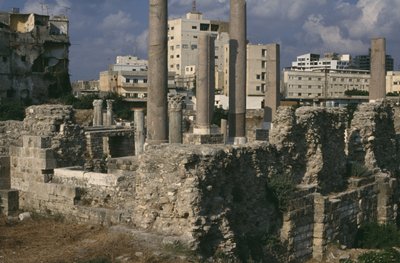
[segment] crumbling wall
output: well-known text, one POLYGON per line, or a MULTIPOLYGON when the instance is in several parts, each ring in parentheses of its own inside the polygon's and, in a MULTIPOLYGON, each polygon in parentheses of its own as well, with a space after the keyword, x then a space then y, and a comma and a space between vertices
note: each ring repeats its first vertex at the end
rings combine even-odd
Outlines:
POLYGON ((50 137, 51 139, 51 145, 50 147, 53 151, 57 163, 57 167, 66 167, 70 166, 83 165, 84 161, 84 153, 86 149, 84 129, 75 123, 74 116, 74 112, 72 106, 58 105, 42 105, 38 106, 31 106, 26 109, 26 116, 23 122, 24 128, 30 135, 50 137))
POLYGON ((248 142, 254 142, 256 139, 256 129, 261 129, 263 124, 264 116, 264 111, 263 109, 260 109, 256 110, 246 110, 246 135, 248 142))
POLYGON ((21 145, 21 141, 20 139, 22 134, 24 134, 23 123, 24 122, 18 121, 4 121, 0 122, 0 156, 9 156, 9 149, 10 145, 21 145))
POLYGON ((398 155, 398 142, 397 144, 393 120, 394 119, 392 107, 386 102, 379 102, 375 103, 364 103, 358 106, 358 110, 354 114, 348 133, 349 138, 348 149, 349 161, 360 164, 372 171, 377 170, 383 170, 392 173, 396 173, 400 170, 398 155))
POLYGON ((139 157, 139 166, 136 172, 136 186, 133 222, 137 227, 167 235, 173 235, 190 247, 199 249, 206 255, 212 255, 218 251, 228 254, 239 252, 256 257, 256 252, 263 243, 251 243, 250 240, 260 240, 260 237, 273 233, 280 225, 279 217, 274 203, 267 199, 267 183, 268 173, 273 171, 272 167, 276 166, 274 149, 268 144, 238 148, 219 146, 177 146, 173 145, 152 149, 139 157))
POLYGON ((292 108, 280 108, 277 113, 270 134, 270 142, 275 145, 281 154, 282 161, 288 164, 288 170, 293 173, 293 177, 296 183, 300 183, 308 185, 317 185, 322 193, 328 193, 333 191, 337 191, 344 188, 346 183, 345 173, 346 169, 346 162, 344 132, 346 128, 346 113, 344 109, 338 108, 324 108, 302 107, 295 110, 292 108))

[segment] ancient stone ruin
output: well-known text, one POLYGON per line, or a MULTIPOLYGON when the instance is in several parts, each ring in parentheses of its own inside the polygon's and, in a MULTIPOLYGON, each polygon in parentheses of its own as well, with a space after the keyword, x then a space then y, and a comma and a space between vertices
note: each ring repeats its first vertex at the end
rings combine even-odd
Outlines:
POLYGON ((336 242, 351 247, 359 226, 367 222, 387 223, 396 221, 399 198, 397 179, 399 172, 399 139, 394 126, 394 111, 386 101, 359 105, 352 118, 346 109, 332 108, 303 107, 296 109, 283 107, 278 110, 270 135, 270 142, 256 142, 241 146, 225 145, 195 145, 173 144, 151 145, 139 155, 134 155, 134 130, 120 127, 101 129, 97 127, 81 127, 75 123, 73 109, 68 106, 51 105, 33 106, 26 110, 26 119, 21 122, 0 122, 0 201, 1 213, 13 215, 18 209, 40 213, 62 215, 69 220, 102 224, 122 224, 147 232, 151 232, 177 242, 206 256, 222 253, 230 256, 259 258, 263 237, 277 237, 286 245, 289 261, 302 261, 309 258, 322 258, 329 243, 336 242), (284 204, 277 196, 273 185, 277 182, 293 190, 284 204))

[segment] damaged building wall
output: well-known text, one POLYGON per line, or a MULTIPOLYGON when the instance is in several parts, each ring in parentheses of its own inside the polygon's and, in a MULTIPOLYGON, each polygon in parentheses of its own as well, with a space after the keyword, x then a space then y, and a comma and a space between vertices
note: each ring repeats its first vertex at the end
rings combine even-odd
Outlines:
POLYGON ((69 41, 68 30, 68 21, 65 17, 61 17, 54 19, 50 19, 49 16, 44 16, 33 14, 26 14, 2 13, 2 16, 8 16, 9 19, 2 19, 6 23, 4 28, 0 29, 1 38, 0 39, 0 70, 2 83, 5 83, 0 88, 0 94, 1 98, 30 99, 37 103, 45 101, 50 97, 56 97, 71 90, 68 71, 69 41))

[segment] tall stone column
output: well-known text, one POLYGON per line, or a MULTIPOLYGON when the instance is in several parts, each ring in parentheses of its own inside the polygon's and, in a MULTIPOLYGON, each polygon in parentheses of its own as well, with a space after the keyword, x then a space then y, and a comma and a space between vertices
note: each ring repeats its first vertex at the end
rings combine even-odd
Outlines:
POLYGON ((267 46, 266 54, 267 82, 265 95, 264 102, 264 121, 263 128, 270 130, 273 119, 275 115, 276 111, 280 104, 280 48, 279 44, 271 44, 267 46))
POLYGON ((199 51, 198 56, 199 64, 197 72, 196 104, 196 125, 194 129, 194 133, 199 134, 211 134, 211 125, 214 111, 215 89, 215 38, 205 33, 199 35, 198 42, 198 49, 199 51))
POLYGON ((179 95, 177 95, 169 98, 169 143, 182 143, 182 116, 183 100, 183 96, 179 95))
POLYGON ((377 38, 371 40, 371 59, 370 70, 371 78, 369 92, 369 100, 372 101, 385 98, 386 96, 386 42, 385 38, 377 38))
POLYGON ((114 121, 113 116, 113 104, 114 100, 107 100, 107 105, 106 122, 106 126, 112 126, 114 121))
POLYGON ((246 31, 246 0, 230 0, 230 28, 229 33, 230 37, 229 50, 229 135, 234 144, 242 144, 246 142, 245 132, 246 130, 245 122, 246 108, 246 72, 247 54, 246 31))
POLYGON ((145 136, 144 121, 144 110, 142 109, 134 109, 134 123, 135 133, 134 137, 135 143, 135 155, 139 155, 139 154, 143 153, 144 149, 145 136))
POLYGON ((93 103, 93 126, 102 126, 103 124, 103 115, 102 110, 103 100, 94 100, 93 103))
POLYGON ((168 142, 168 128, 167 124, 168 106, 167 98, 168 80, 167 53, 167 21, 168 15, 167 0, 149 0, 149 24, 148 47, 148 90, 147 113, 147 144, 158 144, 168 142))

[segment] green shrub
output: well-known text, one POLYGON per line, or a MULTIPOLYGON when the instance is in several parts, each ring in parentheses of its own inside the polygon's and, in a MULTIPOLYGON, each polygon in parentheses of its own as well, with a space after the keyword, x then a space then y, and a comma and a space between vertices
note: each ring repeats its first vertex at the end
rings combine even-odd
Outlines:
POLYGON ((376 223, 369 223, 359 228, 356 238, 356 246, 360 248, 373 249, 381 249, 390 248, 394 246, 400 246, 400 234, 396 226, 397 225, 392 224, 380 225, 376 223))
POLYGON ((374 252, 367 252, 363 254, 358 257, 358 263, 396 263, 400 262, 400 253, 396 250, 392 248, 382 251, 374 252))
POLYGON ((280 212, 286 212, 289 206, 289 203, 293 196, 296 190, 296 186, 292 179, 289 175, 284 175, 280 176, 272 176, 268 181, 267 188, 267 199, 275 204, 277 208, 280 212))

